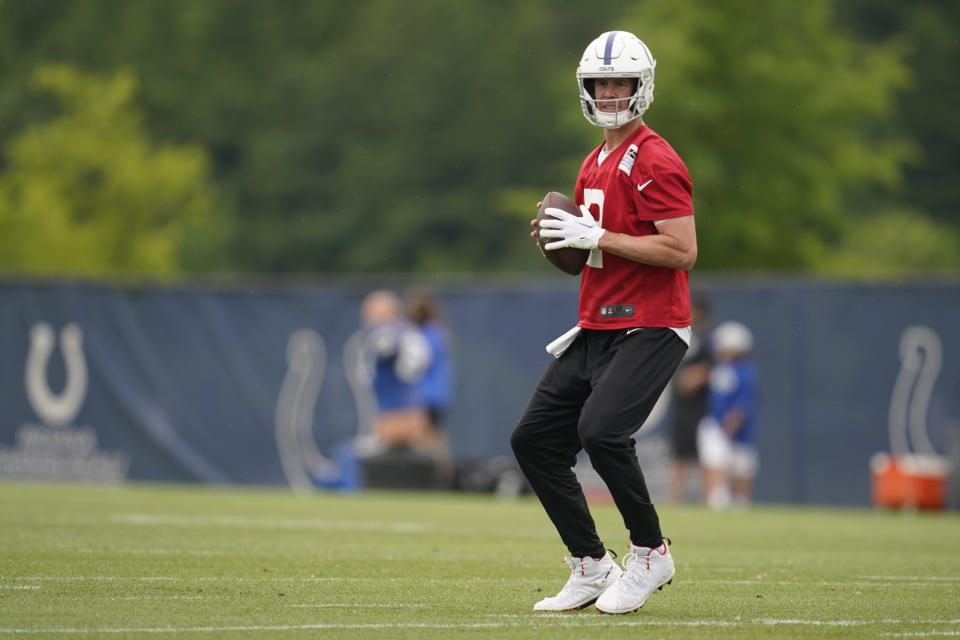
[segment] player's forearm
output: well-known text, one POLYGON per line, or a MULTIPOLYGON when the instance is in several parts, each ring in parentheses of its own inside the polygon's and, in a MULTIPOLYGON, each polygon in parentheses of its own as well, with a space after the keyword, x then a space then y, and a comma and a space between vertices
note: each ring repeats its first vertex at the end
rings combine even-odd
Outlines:
POLYGON ((723 421, 723 428, 729 437, 735 437, 736 435, 744 425, 746 419, 745 414, 740 408, 734 407, 725 414, 723 421))
POLYGON ((686 270, 690 269, 694 266, 697 256, 697 247, 695 242, 684 242, 679 239, 669 235, 657 234, 645 236, 635 236, 607 231, 600 239, 599 246, 601 250, 638 262, 650 265, 686 270))

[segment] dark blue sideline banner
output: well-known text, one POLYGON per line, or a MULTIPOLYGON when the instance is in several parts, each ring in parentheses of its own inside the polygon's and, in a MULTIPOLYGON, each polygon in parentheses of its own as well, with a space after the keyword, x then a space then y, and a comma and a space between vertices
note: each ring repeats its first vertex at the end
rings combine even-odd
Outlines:
MULTIPOLYGON (((336 283, 270 288, 223 288, 200 286, 123 288, 90 284, 0 281, 0 477, 121 482, 130 480, 311 486, 310 471, 334 456, 337 446, 364 432, 369 418, 369 396, 351 373, 351 338, 357 330, 360 302, 370 288, 336 283)), ((755 495, 758 501, 857 505, 869 503, 869 458, 904 438, 909 447, 945 453, 950 433, 960 421, 960 283, 850 284, 799 280, 777 281, 710 280, 699 284, 713 299, 713 322, 736 318, 754 330, 760 381, 760 472, 755 495)), ((511 284, 478 283, 437 286, 454 334, 456 397, 448 422, 453 452, 461 461, 509 456, 509 434, 550 358, 543 345, 575 324, 577 280, 570 278, 511 284)), ((660 491, 666 471, 668 403, 663 402, 638 435, 638 451, 655 494, 660 491)))

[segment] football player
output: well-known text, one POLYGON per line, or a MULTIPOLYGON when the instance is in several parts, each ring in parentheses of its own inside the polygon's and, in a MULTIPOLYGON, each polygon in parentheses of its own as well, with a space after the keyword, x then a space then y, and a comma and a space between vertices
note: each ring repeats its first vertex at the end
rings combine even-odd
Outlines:
POLYGON ((686 167, 672 147, 644 123, 643 116, 653 101, 655 60, 647 46, 632 33, 611 30, 588 44, 576 73, 583 115, 591 124, 602 128, 604 141, 585 158, 576 181, 574 199, 582 211, 581 218, 552 207, 540 224, 539 234, 550 239, 546 251, 570 246, 592 252, 581 275, 578 325, 546 347, 556 357, 545 372, 510 440, 519 464, 570 553, 571 576, 559 593, 534 604, 535 611, 575 610, 593 603, 604 613, 628 613, 641 607, 652 593, 672 581, 675 566, 640 468, 632 435, 642 426, 690 345, 691 330, 688 273, 697 256, 691 181, 686 167), (579 451, 585 450, 620 512, 630 538, 622 570, 600 540, 581 487, 572 469, 579 451))
POLYGON ((726 321, 713 331, 713 348, 716 364, 710 375, 708 412, 700 422, 697 435, 701 463, 705 471, 706 488, 705 497, 707 505, 714 509, 723 509, 733 504, 738 507, 746 507, 751 499, 753 479, 757 473, 759 462, 756 444, 756 413, 757 381, 756 368, 751 356, 753 348, 753 334, 744 324, 734 321, 726 321))

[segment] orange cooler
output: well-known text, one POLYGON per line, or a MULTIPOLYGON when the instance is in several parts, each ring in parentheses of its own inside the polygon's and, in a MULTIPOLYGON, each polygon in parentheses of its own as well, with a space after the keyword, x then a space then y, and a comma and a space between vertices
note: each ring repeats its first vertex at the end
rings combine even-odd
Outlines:
POLYGON ((943 509, 946 502, 946 490, 949 477, 949 466, 944 459, 937 456, 920 455, 916 454, 896 455, 876 453, 871 460, 872 500, 875 506, 891 508, 914 508, 935 510, 943 509))

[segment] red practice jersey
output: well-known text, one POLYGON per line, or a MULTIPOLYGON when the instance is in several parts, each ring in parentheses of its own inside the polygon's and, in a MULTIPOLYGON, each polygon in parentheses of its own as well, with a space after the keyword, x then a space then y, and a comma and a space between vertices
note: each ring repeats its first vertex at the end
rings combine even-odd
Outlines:
MULTIPOLYGON (((574 199, 577 204, 586 204, 605 230, 637 236, 657 234, 654 222, 693 214, 691 181, 685 164, 669 144, 645 125, 641 125, 631 138, 622 143, 598 165, 598 158, 603 145, 594 150, 584 161, 577 179, 574 199)), ((685 327, 690 325, 690 303, 688 274, 685 270, 647 265, 595 249, 582 273, 579 300, 579 326, 590 329, 618 329, 636 327, 685 327)))

